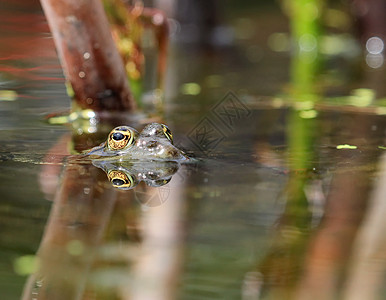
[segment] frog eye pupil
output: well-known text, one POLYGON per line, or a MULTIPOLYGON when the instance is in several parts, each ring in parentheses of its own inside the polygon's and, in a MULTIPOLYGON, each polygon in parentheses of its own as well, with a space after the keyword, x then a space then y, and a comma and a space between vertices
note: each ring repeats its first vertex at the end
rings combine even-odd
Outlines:
POLYGON ((113 134, 112 137, 114 140, 118 141, 124 139, 124 135, 122 133, 118 132, 117 132, 113 134))
POLYGON ((116 179, 118 178, 112 180, 112 184, 115 186, 120 186, 124 184, 125 183, 124 180, 120 179, 116 179))

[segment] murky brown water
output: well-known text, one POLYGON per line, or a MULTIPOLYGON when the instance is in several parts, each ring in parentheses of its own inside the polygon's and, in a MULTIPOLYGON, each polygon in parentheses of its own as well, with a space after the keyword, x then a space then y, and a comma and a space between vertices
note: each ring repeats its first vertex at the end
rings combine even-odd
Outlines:
MULTIPOLYGON (((295 108, 284 95, 289 85, 290 56, 288 52, 274 52, 266 45, 270 34, 287 30, 286 20, 279 11, 262 7, 257 19, 251 19, 251 12, 239 12, 228 21, 236 28, 258 28, 246 37, 235 35, 235 46, 213 53, 176 43, 171 51, 167 80, 164 122, 171 128, 177 145, 197 159, 192 163, 182 164, 169 183, 157 188, 141 183, 134 189, 123 191, 112 187, 105 173, 88 162, 69 158, 70 145, 85 149, 104 139, 109 127, 51 125, 44 120, 47 114, 68 109, 69 103, 60 66, 39 4, 34 1, 9 1, 0 6, 0 90, 16 91, 18 97, 0 100, 0 281, 1 299, 315 299, 386 299, 385 281, 386 253, 385 228, 385 120, 380 105, 335 105, 330 98, 322 99, 314 109, 295 108)), ((381 98, 383 87, 378 78, 385 78, 382 67, 373 71, 363 64, 360 76, 343 80, 328 91, 333 96, 348 95, 352 88, 372 88, 381 98)), ((352 65, 340 61, 342 73, 350 73, 352 65)), ((344 104, 362 98, 358 97, 342 100, 344 104)), ((141 123, 129 123, 140 130, 141 123)))

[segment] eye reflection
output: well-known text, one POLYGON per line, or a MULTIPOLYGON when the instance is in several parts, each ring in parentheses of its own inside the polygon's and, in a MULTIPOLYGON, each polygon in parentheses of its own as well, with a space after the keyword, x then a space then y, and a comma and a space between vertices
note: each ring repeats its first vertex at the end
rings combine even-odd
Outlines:
POLYGON ((156 187, 160 187, 165 185, 170 182, 172 177, 168 177, 170 178, 162 179, 154 180, 148 183, 149 186, 156 187))
POLYGON ((123 189, 128 189, 133 188, 136 184, 135 185, 136 180, 131 175, 119 170, 111 170, 113 171, 109 171, 107 175, 109 180, 112 184, 115 187, 123 189))
POLYGON ((112 179, 111 181, 114 187, 115 186, 120 186, 125 184, 125 181, 124 180, 115 178, 116 179, 112 179))

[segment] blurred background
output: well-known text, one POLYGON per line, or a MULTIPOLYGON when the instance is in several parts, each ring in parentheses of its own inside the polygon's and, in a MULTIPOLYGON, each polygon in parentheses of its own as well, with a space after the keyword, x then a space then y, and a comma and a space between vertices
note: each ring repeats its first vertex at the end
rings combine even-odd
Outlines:
MULTIPOLYGON (((100 122, 98 118, 70 118, 71 99, 45 16, 38 0, 0 0, 0 275, 1 299, 350 299, 386 299, 385 180, 385 132, 386 96, 384 52, 386 1, 374 0, 191 1, 160 0, 127 2, 161 10, 167 17, 169 32, 164 37, 168 42, 166 69, 163 73, 156 67, 162 57, 153 29, 144 29, 138 41, 144 62, 137 71, 136 59, 124 61, 139 108, 125 119, 126 124, 141 129, 146 122, 155 120, 167 124, 172 131, 176 145, 195 158, 194 163, 182 164, 169 183, 157 188, 142 183, 127 192, 112 187, 103 171, 89 163, 72 161, 70 156, 104 141, 113 124, 100 122)), ((121 54, 126 45, 119 39, 117 44, 121 54)))

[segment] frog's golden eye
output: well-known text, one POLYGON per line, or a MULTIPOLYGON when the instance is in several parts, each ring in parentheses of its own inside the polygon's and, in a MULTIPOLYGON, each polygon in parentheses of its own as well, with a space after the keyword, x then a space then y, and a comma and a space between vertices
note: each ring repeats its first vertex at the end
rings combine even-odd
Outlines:
POLYGON ((129 175, 122 171, 117 170, 113 170, 109 172, 108 173, 107 175, 110 182, 111 182, 113 186, 119 188, 126 189, 130 188, 134 186, 135 182, 132 176, 129 175))
POLYGON ((109 149, 114 151, 127 149, 128 148, 134 144, 137 134, 135 130, 127 126, 119 126, 121 127, 117 127, 111 131, 108 137, 107 145, 109 149))
POLYGON ((173 138, 172 134, 170 130, 166 125, 163 124, 161 125, 163 130, 164 134, 171 143, 173 144, 173 138))

